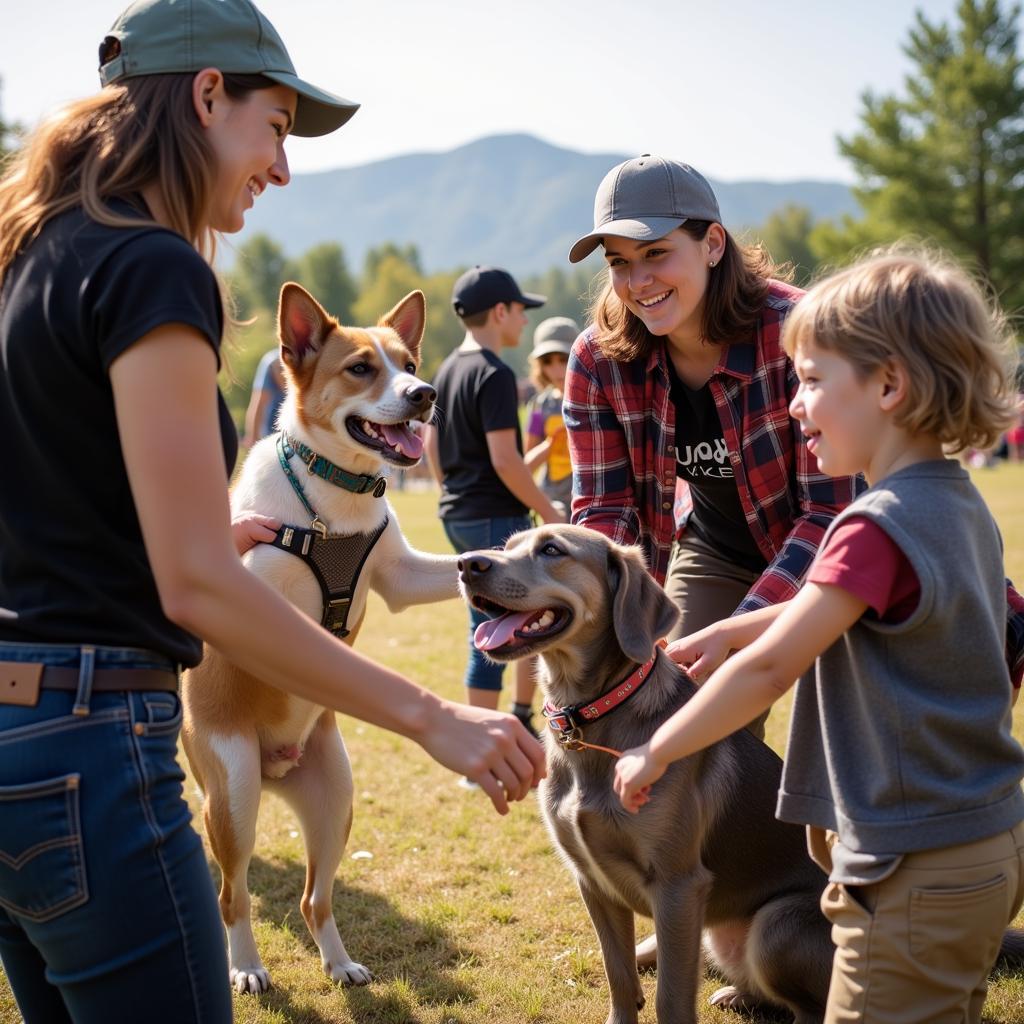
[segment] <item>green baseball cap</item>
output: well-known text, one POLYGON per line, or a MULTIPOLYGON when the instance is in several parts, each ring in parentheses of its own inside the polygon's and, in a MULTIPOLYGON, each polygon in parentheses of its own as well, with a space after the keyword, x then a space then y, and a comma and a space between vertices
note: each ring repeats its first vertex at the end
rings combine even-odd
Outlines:
POLYGON ((291 134, 302 137, 325 136, 348 121, 360 105, 325 91, 299 78, 282 39, 267 18, 248 0, 137 0, 118 17, 101 45, 99 74, 103 86, 145 75, 197 72, 211 66, 226 74, 258 74, 295 90, 299 98, 291 134))

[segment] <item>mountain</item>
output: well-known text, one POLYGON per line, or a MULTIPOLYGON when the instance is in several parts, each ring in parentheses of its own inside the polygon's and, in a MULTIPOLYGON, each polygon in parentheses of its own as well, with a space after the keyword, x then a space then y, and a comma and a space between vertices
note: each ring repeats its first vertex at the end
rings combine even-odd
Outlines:
MULTIPOLYGON (((573 241, 592 227, 593 196, 606 171, 630 155, 584 154, 555 146, 527 134, 486 137, 445 153, 411 154, 356 167, 294 176, 290 187, 267 189, 247 215, 245 231, 235 238, 240 242, 253 233, 264 232, 282 245, 289 256, 297 256, 319 241, 341 242, 352 270, 358 270, 367 249, 384 242, 417 245, 427 273, 468 265, 494 263, 523 275, 567 266, 566 254, 573 241)), ((763 224, 771 213, 790 202, 808 207, 816 218, 829 218, 858 211, 848 186, 835 182, 801 181, 784 183, 712 181, 726 225, 733 231, 763 224)))

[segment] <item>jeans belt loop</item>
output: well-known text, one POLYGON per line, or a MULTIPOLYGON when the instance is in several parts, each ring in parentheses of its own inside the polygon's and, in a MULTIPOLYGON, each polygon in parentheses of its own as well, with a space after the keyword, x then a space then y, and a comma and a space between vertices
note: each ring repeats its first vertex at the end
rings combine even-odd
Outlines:
POLYGON ((79 672, 78 688, 74 705, 72 709, 72 714, 78 716, 87 716, 89 712, 89 704, 92 690, 93 674, 95 666, 95 648, 91 646, 82 646, 81 651, 81 656, 79 672))

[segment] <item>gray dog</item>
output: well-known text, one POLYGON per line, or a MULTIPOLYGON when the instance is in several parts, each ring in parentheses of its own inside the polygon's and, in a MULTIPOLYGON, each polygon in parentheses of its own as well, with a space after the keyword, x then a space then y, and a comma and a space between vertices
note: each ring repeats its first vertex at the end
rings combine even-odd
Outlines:
POLYGON ((685 674, 659 650, 652 660, 656 640, 668 632, 679 613, 647 572, 641 554, 580 526, 548 526, 514 535, 504 549, 464 553, 459 562, 465 598, 494 618, 477 629, 477 646, 499 662, 540 654, 542 684, 554 728, 547 737, 548 771, 542 794, 544 817, 556 844, 576 878, 600 941, 610 992, 609 1024, 635 1024, 644 999, 634 956, 634 912, 653 918, 658 939, 657 1019, 661 1024, 695 1022, 702 949, 730 984, 716 993, 713 1002, 735 1007, 769 1004, 790 1009, 798 1023, 822 1020, 833 954, 829 925, 818 908, 827 877, 807 856, 804 829, 780 822, 773 816, 782 763, 773 751, 744 729, 698 755, 674 763, 652 790, 650 801, 636 817, 623 810, 611 787, 616 757, 609 755, 644 742, 696 690, 685 674))

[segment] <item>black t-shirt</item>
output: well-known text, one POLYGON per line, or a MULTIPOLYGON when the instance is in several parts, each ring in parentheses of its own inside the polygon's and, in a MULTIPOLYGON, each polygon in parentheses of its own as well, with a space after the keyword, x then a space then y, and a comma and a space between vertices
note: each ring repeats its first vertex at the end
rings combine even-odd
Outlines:
MULTIPOLYGON (((97 224, 77 208, 53 219, 9 268, 0 290, 0 435, 4 442, 0 489, 0 607, 17 616, 0 615, 0 640, 129 646, 151 649, 187 666, 199 663, 201 641, 168 620, 161 609, 123 461, 108 370, 115 358, 154 328, 174 321, 196 328, 218 351, 223 329, 223 311, 217 281, 210 267, 180 235, 160 227, 118 228, 97 224)), ((237 453, 237 436, 222 396, 216 393, 226 465, 230 471, 237 453)), ((110 204, 118 214, 139 217, 139 212, 124 202, 110 204)))
POLYGON ((679 379, 670 360, 667 360, 670 379, 670 395, 676 410, 676 429, 675 446, 678 475, 689 484, 694 509, 686 526, 726 558, 754 572, 761 572, 767 563, 757 546, 744 516, 720 419, 709 384, 693 390, 679 379))
POLYGON ((444 360, 433 381, 438 394, 436 415, 439 451, 444 480, 438 512, 442 518, 459 519, 493 518, 526 514, 528 510, 506 487, 493 469, 485 435, 492 430, 515 429, 517 450, 523 453, 518 413, 518 398, 514 371, 495 354, 483 349, 468 351, 457 349, 444 360))

